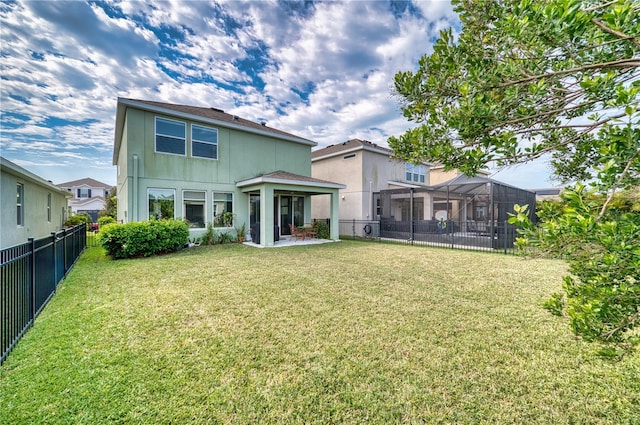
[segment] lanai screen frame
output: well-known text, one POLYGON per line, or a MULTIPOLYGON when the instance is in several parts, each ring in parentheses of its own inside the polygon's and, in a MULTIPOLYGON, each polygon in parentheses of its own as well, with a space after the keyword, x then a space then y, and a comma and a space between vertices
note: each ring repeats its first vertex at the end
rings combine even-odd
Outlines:
MULTIPOLYGON (((488 237, 492 239, 501 237, 500 233, 515 235, 515 231, 506 223, 510 213, 514 213, 514 204, 529 205, 529 213, 531 220, 536 221, 535 211, 536 193, 524 189, 518 188, 490 178, 478 176, 474 177, 459 176, 451 180, 435 186, 405 188, 384 190, 380 192, 380 209, 381 237, 387 234, 391 237, 414 238, 421 235, 453 233, 488 237)), ((512 245, 513 241, 509 239, 508 244, 512 245)), ((474 244, 478 241, 469 241, 474 244)))

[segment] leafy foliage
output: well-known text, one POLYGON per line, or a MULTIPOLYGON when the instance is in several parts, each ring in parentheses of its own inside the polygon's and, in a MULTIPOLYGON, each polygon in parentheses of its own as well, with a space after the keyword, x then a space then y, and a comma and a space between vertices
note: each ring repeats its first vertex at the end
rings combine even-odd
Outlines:
POLYGON ((601 216, 602 197, 593 190, 589 191, 581 184, 572 189, 566 190, 562 197, 563 212, 559 215, 552 209, 539 210, 540 223, 539 227, 532 224, 525 211, 519 210, 510 221, 523 227, 524 238, 519 239, 520 247, 531 243, 543 252, 560 253, 568 260, 571 274, 563 278, 563 293, 554 293, 544 306, 554 314, 568 313, 573 332, 588 340, 614 344, 626 351, 640 345, 640 243, 640 216, 637 202, 631 194, 618 196, 612 206, 601 216))
POLYGON ((548 154, 552 155, 556 175, 564 181, 598 178, 608 186, 637 184, 640 168, 640 5, 633 0, 597 1, 567 0, 519 0, 485 1, 455 0, 463 28, 457 40, 450 29, 441 32, 432 54, 421 58, 418 71, 399 72, 395 77, 395 89, 402 98, 404 116, 419 125, 399 137, 390 137, 389 143, 399 157, 408 160, 441 162, 447 169, 458 168, 471 176, 490 162, 505 165, 525 162, 548 154))
POLYGON ((98 218, 98 225, 101 227, 107 224, 117 223, 116 222, 116 220, 112 217, 108 215, 106 215, 98 218))
POLYGON ((319 239, 330 239, 330 233, 328 224, 324 221, 315 221, 313 224, 313 230, 315 230, 319 239))
POLYGON ((565 193, 563 209, 559 210, 548 204, 541 210, 542 226, 534 229, 522 209, 517 209, 513 221, 529 227, 518 244, 530 243, 569 260, 572 274, 564 278, 564 294, 555 294, 546 306, 556 313, 567 311, 573 330, 588 340, 614 343, 627 348, 638 344, 637 326, 640 320, 639 214, 616 204, 615 192, 640 186, 640 4, 634 0, 521 0, 484 1, 457 0, 456 4, 463 30, 457 39, 451 29, 442 31, 432 53, 421 58, 418 71, 399 72, 395 77, 395 89, 404 101, 403 114, 418 125, 399 137, 390 138, 389 143, 399 157, 406 160, 440 162, 448 169, 457 168, 471 176, 488 164, 507 165, 522 163, 545 156, 551 156, 555 176, 565 182, 591 181, 595 190, 587 192, 582 184, 565 193))
POLYGON ((77 214, 70 217, 64 223, 65 227, 72 227, 85 223, 89 224, 93 222, 90 216, 82 213, 83 214, 77 214))
POLYGON ((138 257, 144 257, 176 251, 188 243, 189 233, 188 225, 184 221, 170 220, 152 220, 148 221, 120 224, 114 223, 106 225, 100 229, 99 238, 100 243, 110 256, 115 259, 138 257))
POLYGON ((110 190, 105 200, 105 209, 98 212, 99 217, 107 216, 111 217, 115 220, 117 217, 117 195, 116 188, 114 185, 110 190))

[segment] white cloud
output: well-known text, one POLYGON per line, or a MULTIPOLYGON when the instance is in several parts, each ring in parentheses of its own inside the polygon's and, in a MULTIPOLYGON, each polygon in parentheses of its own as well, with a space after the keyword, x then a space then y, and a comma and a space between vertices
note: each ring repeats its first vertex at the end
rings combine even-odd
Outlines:
POLYGON ((111 165, 116 103, 117 96, 221 108, 252 120, 266 120, 270 126, 315 140, 322 146, 358 137, 384 145, 388 136, 400 134, 411 126, 401 115, 397 99, 392 96, 393 77, 397 71, 415 69, 420 56, 431 52, 434 36, 457 19, 449 2, 440 0, 397 4, 401 13, 385 1, 278 2, 274 0, 255 2, 222 1, 214 3, 173 0, 160 2, 30 2, 6 4, 0 9, 3 49, 1 104, 3 129, 0 139, 4 153, 57 182, 90 176, 109 183, 115 183, 115 171, 111 165))

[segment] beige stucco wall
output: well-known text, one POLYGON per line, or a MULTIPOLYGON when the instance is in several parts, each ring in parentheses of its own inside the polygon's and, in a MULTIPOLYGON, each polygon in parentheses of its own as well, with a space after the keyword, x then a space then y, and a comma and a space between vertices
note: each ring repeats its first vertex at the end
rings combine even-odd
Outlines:
POLYGON ((459 172, 456 170, 444 171, 444 168, 438 168, 434 169, 431 169, 429 173, 430 179, 430 185, 437 185, 444 182, 452 179, 458 176, 459 172))
MULTIPOLYGON (((387 155, 375 150, 360 149, 354 152, 346 151, 327 158, 318 159, 312 162, 312 177, 327 180, 346 185, 347 189, 341 189, 339 193, 340 203, 340 220, 375 220, 373 208, 373 193, 392 188, 389 181, 405 182, 405 162, 391 158, 387 155), (353 153, 356 157, 350 157, 353 153)), ((328 197, 313 197, 312 202, 312 216, 319 219, 326 218, 329 210, 328 197)), ((429 174, 428 169, 423 186, 429 185, 429 174)))

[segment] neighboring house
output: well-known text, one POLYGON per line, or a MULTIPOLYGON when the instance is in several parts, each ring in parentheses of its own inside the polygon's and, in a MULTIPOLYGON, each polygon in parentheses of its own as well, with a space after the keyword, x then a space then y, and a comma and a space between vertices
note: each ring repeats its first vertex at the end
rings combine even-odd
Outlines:
POLYGON ((564 191, 564 187, 559 187, 555 188, 549 188, 533 189, 532 191, 536 193, 536 201, 549 200, 560 200, 562 192, 564 191))
POLYGON ((153 218, 177 218, 189 221, 192 237, 203 235, 209 223, 219 231, 233 231, 234 227, 244 226, 254 231, 254 242, 267 246, 273 245, 280 237, 290 234, 290 224, 303 225, 311 222, 311 197, 320 195, 329 197, 331 223, 330 234, 332 239, 338 240, 338 191, 343 185, 311 177, 311 148, 318 145, 312 141, 226 113, 216 108, 186 106, 149 101, 118 98, 113 161, 117 168, 118 220, 122 222, 144 221, 153 218))
MULTIPOLYGON (((430 169, 429 177, 430 185, 435 186, 452 180, 463 175, 459 170, 455 169, 446 171, 443 165, 437 164, 431 164, 430 169)), ((480 170, 475 176, 488 178, 490 174, 488 171, 480 170)))
POLYGON ((66 218, 68 192, 9 161, 0 156, 0 215, 1 219, 0 228, 0 248, 5 248, 26 242, 30 238, 40 238, 48 236, 52 233, 62 229, 66 218))
POLYGON ((98 212, 105 209, 106 205, 106 199, 109 193, 111 186, 90 178, 85 178, 78 180, 58 184, 58 186, 70 192, 73 198, 69 199, 68 205, 73 214, 86 214, 90 216, 95 223, 98 218, 98 212))
MULTIPOLYGON (((445 171, 444 166, 429 163, 415 164, 400 160, 394 156, 393 150, 365 140, 352 139, 342 143, 315 150, 312 154, 312 174, 314 178, 329 179, 344 184, 346 188, 340 190, 340 220, 361 220, 370 221, 380 220, 380 192, 397 189, 422 189, 449 181, 462 175, 458 170, 445 171)), ((313 198, 312 215, 317 218, 325 217, 328 210, 326 199, 313 198)), ((488 177, 488 172, 480 171, 478 177, 488 177)))
MULTIPOLYGON (((322 179, 329 179, 347 186, 340 190, 340 220, 378 220, 380 215, 378 192, 389 189, 427 187, 430 183, 430 168, 428 163, 417 165, 394 158, 392 150, 367 141, 356 139, 352 139, 340 144, 332 145, 312 152, 312 177, 322 179)), ((318 218, 327 217, 328 207, 327 199, 321 198, 313 198, 313 217, 318 218)))

